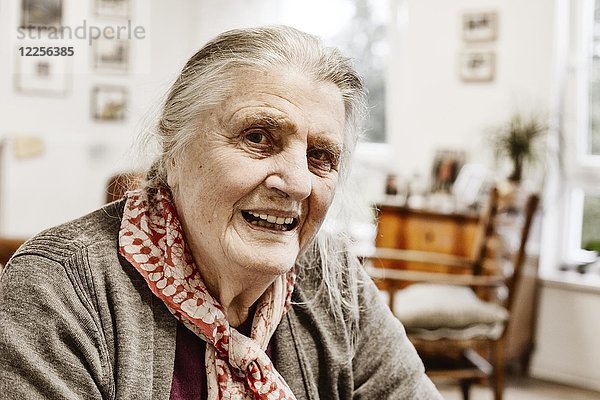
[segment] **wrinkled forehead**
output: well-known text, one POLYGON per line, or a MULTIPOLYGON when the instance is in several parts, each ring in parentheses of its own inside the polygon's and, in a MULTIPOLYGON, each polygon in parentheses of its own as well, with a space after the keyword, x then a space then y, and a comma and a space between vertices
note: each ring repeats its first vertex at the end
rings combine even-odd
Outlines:
POLYGON ((299 68, 285 66, 280 67, 260 68, 250 67, 234 69, 228 81, 227 89, 222 101, 214 111, 221 120, 228 120, 244 118, 261 118, 266 124, 274 127, 303 122, 316 125, 316 130, 331 133, 340 133, 342 142, 347 122, 347 109, 341 89, 332 82, 320 80, 299 68))

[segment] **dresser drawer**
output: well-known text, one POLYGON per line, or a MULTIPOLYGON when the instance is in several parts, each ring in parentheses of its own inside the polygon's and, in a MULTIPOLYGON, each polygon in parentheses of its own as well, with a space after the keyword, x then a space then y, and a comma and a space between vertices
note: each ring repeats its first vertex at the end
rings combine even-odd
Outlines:
MULTIPOLYGON (((465 256, 472 256, 473 247, 478 221, 477 215, 467 214, 450 214, 396 207, 380 207, 378 218, 378 232, 376 240, 376 246, 381 247, 414 250, 465 256)), ((408 262, 395 262, 387 261, 379 264, 388 268, 414 269, 423 270, 448 270, 448 267, 408 262)))

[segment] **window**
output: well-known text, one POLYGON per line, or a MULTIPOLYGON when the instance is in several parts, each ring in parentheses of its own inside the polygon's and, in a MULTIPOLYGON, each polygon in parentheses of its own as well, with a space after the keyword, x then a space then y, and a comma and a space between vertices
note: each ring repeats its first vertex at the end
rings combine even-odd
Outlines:
POLYGON ((367 141, 371 142, 382 143, 386 141, 385 106, 385 59, 388 52, 387 31, 391 6, 389 0, 305 0, 301 1, 293 0, 283 0, 281 4, 282 10, 282 22, 294 26, 323 38, 326 43, 340 48, 353 59, 356 68, 363 78, 369 93, 368 101, 369 115, 365 128, 367 141), (336 19, 331 19, 330 15, 337 15, 336 19), (322 14, 314 11, 323 10, 322 14))
POLYGON ((590 123, 589 136, 587 148, 589 153, 594 156, 600 156, 600 1, 596 0, 594 7, 594 17, 592 33, 592 56, 590 80, 590 123))
POLYGON ((586 13, 584 8, 584 14, 594 19, 582 25, 585 27, 590 25, 591 29, 584 30, 589 41, 589 46, 582 46, 587 57, 587 61, 584 65, 589 69, 587 86, 588 92, 589 110, 587 114, 587 123, 582 133, 586 140, 584 140, 583 153, 577 157, 577 170, 587 168, 587 178, 577 179, 581 184, 584 193, 580 202, 582 209, 580 248, 589 251, 594 250, 600 254, 600 194, 598 190, 600 186, 600 0, 589 0, 587 7, 593 8, 593 12, 586 13))
POLYGON ((583 217, 581 239, 581 248, 591 251, 592 250, 598 252, 600 255, 600 195, 596 196, 592 195, 584 195, 583 206, 583 217))
POLYGON ((595 255, 589 251, 597 251, 600 255, 600 0, 575 0, 570 3, 570 30, 569 47, 565 53, 568 62, 565 88, 563 98, 563 122, 561 127, 564 145, 561 149, 564 162, 563 186, 567 195, 563 202, 565 209, 561 232, 564 237, 556 237, 564 244, 560 262, 570 264, 584 263, 592 261, 595 255))
MULTIPOLYGON (((600 0, 582 0, 572 2, 579 5, 579 13, 580 23, 574 26, 579 27, 577 35, 578 40, 573 40, 576 51, 572 53, 575 61, 574 76, 574 84, 578 87, 575 103, 581 103, 581 105, 574 104, 574 109, 579 109, 577 124, 572 132, 567 130, 566 135, 577 132, 578 143, 573 166, 573 170, 590 167, 596 170, 600 169, 600 0)), ((571 109, 571 105, 567 104, 567 113, 571 109)))

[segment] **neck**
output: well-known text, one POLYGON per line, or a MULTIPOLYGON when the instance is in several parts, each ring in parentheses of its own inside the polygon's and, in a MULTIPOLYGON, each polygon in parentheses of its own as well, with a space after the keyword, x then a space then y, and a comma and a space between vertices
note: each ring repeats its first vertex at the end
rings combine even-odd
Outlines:
POLYGON ((220 266, 219 269, 211 268, 208 264, 196 263, 203 278, 205 284, 211 294, 220 304, 223 308, 228 321, 231 326, 237 327, 245 322, 251 313, 250 310, 273 282, 277 276, 267 276, 257 277, 241 271, 237 268, 226 267, 220 266))

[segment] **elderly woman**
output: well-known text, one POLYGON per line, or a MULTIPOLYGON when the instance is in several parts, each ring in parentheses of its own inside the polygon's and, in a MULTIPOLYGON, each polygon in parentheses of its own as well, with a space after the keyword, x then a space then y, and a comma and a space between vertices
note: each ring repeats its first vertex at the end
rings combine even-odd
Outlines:
POLYGON ((422 364, 398 322, 377 298, 377 290, 342 242, 318 232, 344 175, 356 140, 365 94, 360 78, 339 51, 323 47, 316 38, 287 27, 227 31, 207 44, 188 61, 167 96, 156 132, 163 152, 148 173, 144 188, 129 192, 124 199, 80 219, 43 232, 25 244, 4 269, 0 283, 0 388, 3 398, 30 399, 436 399, 441 397, 424 373, 422 364))

